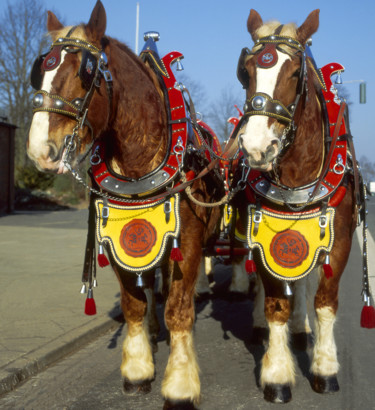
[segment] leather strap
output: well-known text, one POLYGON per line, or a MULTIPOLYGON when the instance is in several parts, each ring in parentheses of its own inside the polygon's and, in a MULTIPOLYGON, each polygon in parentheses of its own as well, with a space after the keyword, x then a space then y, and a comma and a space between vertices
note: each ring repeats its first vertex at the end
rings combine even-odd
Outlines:
POLYGON ((341 103, 334 131, 330 148, 326 158, 326 160, 321 173, 316 184, 311 197, 314 198, 320 187, 321 183, 328 171, 332 155, 334 151, 341 126, 346 106, 346 104, 343 100, 341 103))

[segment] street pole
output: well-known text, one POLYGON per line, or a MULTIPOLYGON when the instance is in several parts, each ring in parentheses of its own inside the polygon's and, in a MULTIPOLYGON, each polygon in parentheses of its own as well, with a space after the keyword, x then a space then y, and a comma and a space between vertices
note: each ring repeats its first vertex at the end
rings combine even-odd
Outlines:
POLYGON ((347 81, 340 82, 343 84, 355 83, 359 83, 359 100, 360 104, 365 104, 366 102, 366 82, 363 80, 351 80, 347 81))
POLYGON ((139 30, 139 2, 137 2, 136 9, 136 25, 135 42, 135 54, 138 55, 138 48, 139 30))

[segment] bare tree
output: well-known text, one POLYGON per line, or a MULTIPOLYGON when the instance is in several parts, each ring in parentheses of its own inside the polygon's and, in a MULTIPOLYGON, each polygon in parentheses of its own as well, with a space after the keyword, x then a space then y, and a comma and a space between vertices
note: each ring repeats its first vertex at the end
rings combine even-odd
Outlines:
POLYGON ((206 111, 205 110, 207 100, 205 90, 201 83, 198 81, 191 79, 188 75, 183 72, 176 72, 175 75, 178 82, 183 84, 186 87, 190 94, 196 110, 201 113, 206 111))
POLYGON ((366 183, 373 181, 375 181, 375 163, 370 161, 366 156, 361 156, 360 160, 359 161, 364 181, 366 183))
POLYGON ((244 101, 244 97, 234 93, 232 88, 228 87, 223 89, 218 100, 212 105, 210 110, 208 116, 210 123, 217 134, 218 138, 223 142, 228 139, 233 129, 233 125, 227 121, 231 117, 238 117, 239 114, 236 105, 241 107, 244 101))
POLYGON ((9 122, 17 126, 15 146, 16 150, 16 170, 26 165, 27 161, 25 141, 32 115, 31 103, 33 91, 30 85, 30 73, 34 59, 46 49, 49 41, 44 35, 46 24, 46 9, 41 0, 20 0, 16 2, 8 3, 4 13, 0 20, 0 100, 2 104, 2 109, 9 122))

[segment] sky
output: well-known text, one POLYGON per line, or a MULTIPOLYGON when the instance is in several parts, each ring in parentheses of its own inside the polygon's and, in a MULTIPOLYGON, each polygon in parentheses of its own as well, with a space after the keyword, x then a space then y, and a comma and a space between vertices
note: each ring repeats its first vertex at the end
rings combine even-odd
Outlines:
MULTIPOLYGON (((262 17, 263 21, 278 20, 282 23, 295 22, 298 26, 302 24, 310 12, 320 8, 320 27, 312 38, 313 42, 311 49, 318 67, 334 62, 342 64, 345 68, 342 78, 350 95, 350 121, 358 159, 365 154, 372 162, 375 151, 375 132, 372 125, 372 120, 375 116, 375 107, 374 98, 375 88, 372 76, 375 70, 375 59, 372 42, 375 38, 375 1, 371 0, 310 1, 280 0, 255 1, 247 0, 191 0, 187 1, 167 0, 102 0, 107 14, 107 35, 124 42, 134 50, 136 34, 136 9, 139 2, 139 52, 143 46, 143 33, 149 31, 159 31, 161 40, 156 44, 161 56, 175 50, 184 54, 184 74, 202 87, 208 102, 212 103, 220 99, 223 90, 231 90, 238 98, 238 106, 242 107, 246 96, 236 77, 236 70, 239 54, 243 47, 252 47, 253 43, 247 30, 246 23, 251 8, 255 9, 262 17), (365 80, 367 89, 367 104, 359 104, 359 80, 365 80)), ((53 11, 67 25, 88 21, 96 0, 43 0, 47 10, 53 11)), ((9 0, 0 0, 0 14, 2 14, 9 0)))

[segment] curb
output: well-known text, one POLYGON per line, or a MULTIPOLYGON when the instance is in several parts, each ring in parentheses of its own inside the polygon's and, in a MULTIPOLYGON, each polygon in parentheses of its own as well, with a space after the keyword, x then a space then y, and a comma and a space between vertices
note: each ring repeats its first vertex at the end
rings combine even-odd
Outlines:
POLYGON ((103 334, 119 326, 119 322, 117 319, 122 315, 119 306, 111 317, 107 316, 96 317, 85 325, 67 332, 66 334, 51 341, 39 348, 24 355, 0 369, 0 396, 13 390, 21 383, 27 380, 68 355, 78 350, 91 342, 103 334))

